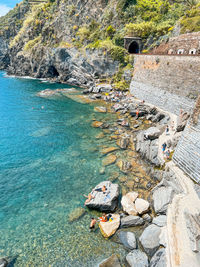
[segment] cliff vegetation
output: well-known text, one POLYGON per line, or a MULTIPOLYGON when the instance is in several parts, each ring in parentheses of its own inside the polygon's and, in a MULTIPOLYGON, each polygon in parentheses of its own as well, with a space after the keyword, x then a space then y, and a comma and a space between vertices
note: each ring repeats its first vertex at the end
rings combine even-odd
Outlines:
MULTIPOLYGON (((199 1, 191 0, 98 0, 95 1, 91 0, 54 0, 33 2, 30 0, 24 0, 5 16, 0 18, 0 36, 7 44, 11 57, 11 65, 10 72, 17 72, 15 64, 13 60, 13 55, 19 55, 23 58, 22 62, 27 64, 31 54, 32 61, 39 61, 39 56, 45 60, 56 51, 65 50, 77 65, 81 63, 76 58, 81 56, 87 59, 85 65, 89 65, 95 68, 94 59, 99 60, 96 56, 101 57, 101 65, 103 61, 107 64, 111 61, 117 62, 116 68, 111 68, 105 76, 119 88, 123 90, 128 86, 129 81, 125 77, 124 73, 131 69, 133 60, 132 56, 127 53, 123 46, 123 40, 124 36, 138 36, 143 38, 144 42, 144 53, 162 41, 168 39, 171 35, 200 30, 200 6, 199 1), (93 56, 93 64, 91 62, 93 56)), ((30 70, 26 69, 27 74, 38 73, 34 76, 40 77, 42 72, 37 69, 33 70, 33 63, 30 70)), ((102 77, 102 73, 97 73, 96 77, 102 77)), ((92 76, 95 76, 95 71, 92 70, 92 76)))

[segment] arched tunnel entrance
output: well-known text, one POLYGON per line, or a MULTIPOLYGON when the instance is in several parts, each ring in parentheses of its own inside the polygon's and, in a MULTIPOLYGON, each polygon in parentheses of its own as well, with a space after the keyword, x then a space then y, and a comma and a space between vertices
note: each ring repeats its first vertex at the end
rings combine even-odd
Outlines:
POLYGON ((140 52, 139 45, 136 41, 132 41, 134 42, 131 42, 128 48, 128 52, 132 54, 136 54, 140 52))

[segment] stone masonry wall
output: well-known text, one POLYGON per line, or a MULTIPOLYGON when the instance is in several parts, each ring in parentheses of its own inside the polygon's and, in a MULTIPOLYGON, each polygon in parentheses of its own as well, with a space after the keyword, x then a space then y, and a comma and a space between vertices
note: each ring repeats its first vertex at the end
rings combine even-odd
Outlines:
POLYGON ((191 112, 193 108, 198 94, 200 91, 200 57, 196 56, 187 56, 165 55, 134 55, 134 71, 132 81, 130 86, 130 90, 133 95, 140 99, 142 99, 163 109, 176 114, 179 115, 180 109, 191 112))
POLYGON ((187 174, 194 180, 199 183, 200 183, 200 120, 197 125, 194 126, 191 122, 188 123, 176 148, 173 158, 173 160, 180 169, 181 169, 187 174))
POLYGON ((163 42, 162 44, 157 47, 154 48, 151 52, 154 54, 191 54, 200 55, 200 32, 192 32, 194 33, 189 33, 180 35, 175 37, 171 37, 167 43, 163 42))
POLYGON ((186 127, 176 148, 175 152, 173 156, 173 160, 178 166, 180 168, 186 173, 194 180, 199 183, 200 183, 200 95, 199 95, 192 114, 190 119, 186 127))

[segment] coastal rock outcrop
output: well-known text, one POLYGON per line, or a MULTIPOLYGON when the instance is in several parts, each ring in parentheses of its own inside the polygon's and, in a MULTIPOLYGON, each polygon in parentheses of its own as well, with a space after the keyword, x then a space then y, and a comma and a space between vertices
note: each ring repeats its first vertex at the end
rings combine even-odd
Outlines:
POLYGON ((153 203, 155 212, 159 214, 166 214, 167 208, 169 204, 172 200, 175 193, 181 193, 183 189, 182 188, 176 178, 173 172, 169 171, 171 172, 163 172, 163 178, 159 184, 152 190, 153 194, 153 203))
POLYGON ((114 211, 116 208, 118 203, 119 191, 119 186, 118 184, 114 184, 109 181, 105 181, 100 183, 92 190, 92 192, 91 193, 94 198, 93 199, 92 198, 90 202, 86 203, 86 205, 88 208, 95 209, 102 211, 114 211), (106 191, 104 192, 101 191, 102 186, 106 186, 106 191))
POLYGON ((118 214, 112 214, 112 220, 106 221, 108 222, 102 222, 102 220, 99 224, 100 229, 102 234, 105 238, 107 238, 111 236, 116 232, 119 227, 120 223, 120 215, 118 214))
POLYGON ((158 158, 158 140, 159 132, 156 127, 156 131, 152 130, 152 132, 150 127, 147 131, 142 131, 137 135, 136 140, 136 151, 140 153, 142 157, 147 159, 152 163, 157 166, 161 165, 160 164, 160 162, 158 158))
POLYGON ((135 250, 131 251, 126 257, 126 260, 130 266, 131 267, 148 267, 148 260, 147 255, 143 252, 139 250, 135 250))

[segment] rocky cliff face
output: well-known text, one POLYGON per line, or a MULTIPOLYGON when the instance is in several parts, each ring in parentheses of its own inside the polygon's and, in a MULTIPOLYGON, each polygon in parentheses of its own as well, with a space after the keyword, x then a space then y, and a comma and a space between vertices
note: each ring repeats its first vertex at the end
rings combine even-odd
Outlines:
MULTIPOLYGON (((0 38, 0 68, 7 70, 8 74, 12 74, 20 76, 32 76, 38 78, 50 78, 56 81, 69 83, 81 86, 88 86, 95 78, 102 77, 110 77, 114 75, 118 68, 119 62, 113 60, 107 55, 103 49, 82 49, 73 44, 73 39, 76 35, 76 30, 87 21, 88 24, 93 24, 97 27, 99 23, 103 23, 105 13, 106 1, 102 0, 94 1, 90 0, 88 1, 72 0, 70 1, 57 1, 53 3, 45 3, 31 6, 28 2, 26 10, 23 9, 23 16, 21 15, 21 27, 16 28, 12 33, 4 31, 0 38)), ((16 16, 12 20, 17 21, 16 16)))

